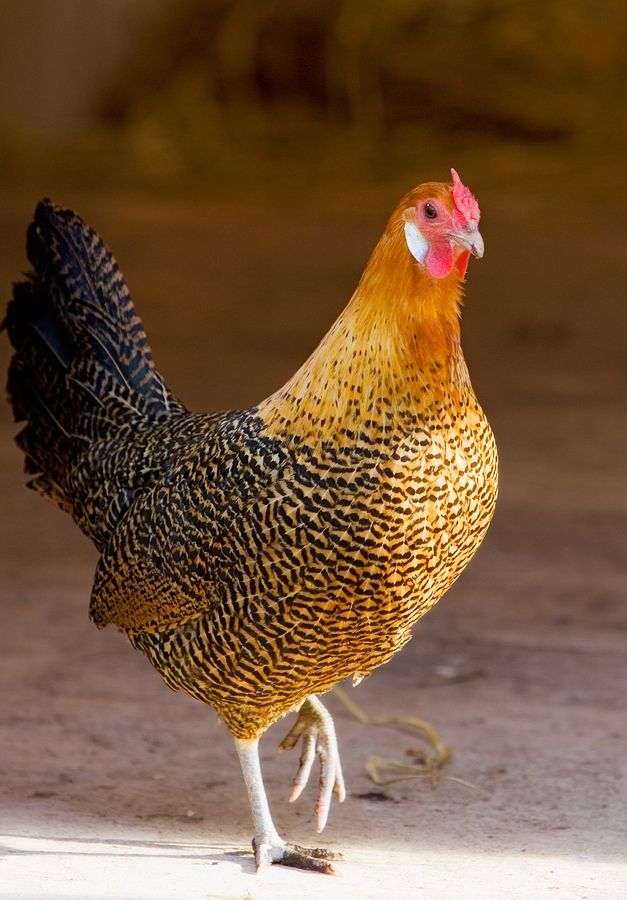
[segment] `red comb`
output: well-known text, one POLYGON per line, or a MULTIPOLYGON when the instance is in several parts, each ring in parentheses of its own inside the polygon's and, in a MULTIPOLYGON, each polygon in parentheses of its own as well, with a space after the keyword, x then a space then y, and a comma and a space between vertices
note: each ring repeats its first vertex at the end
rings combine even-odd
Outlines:
POLYGON ((479 206, 475 198, 469 189, 462 182, 456 170, 452 167, 451 171, 452 181, 452 190, 454 202, 457 209, 468 224, 473 223, 478 223, 480 216, 479 206))

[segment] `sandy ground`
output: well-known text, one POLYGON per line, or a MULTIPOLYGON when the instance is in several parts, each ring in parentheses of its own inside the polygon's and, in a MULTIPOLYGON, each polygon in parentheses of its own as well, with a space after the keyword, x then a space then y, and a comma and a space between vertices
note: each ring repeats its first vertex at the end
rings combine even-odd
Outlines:
MULTIPOLYGON (((502 495, 495 522, 477 559, 436 609, 418 626, 410 646, 351 694, 371 715, 414 715, 432 722, 455 752, 446 774, 436 785, 423 779, 376 788, 363 768, 370 755, 404 757, 417 738, 394 729, 361 725, 330 695, 351 794, 333 812, 322 842, 345 853, 341 877, 334 879, 275 867, 260 879, 254 875, 247 804, 229 734, 208 708, 167 690, 150 666, 111 628, 99 634, 86 617, 95 553, 68 519, 22 488, 21 461, 10 440, 14 429, 5 406, 0 417, 2 628, 0 897, 147 900, 252 898, 259 900, 324 897, 525 900, 538 897, 623 899, 627 894, 627 629, 625 555, 627 512, 625 340, 626 224, 537 218, 528 210, 507 216, 497 198, 483 200, 487 257, 472 268, 464 321, 465 345, 473 381, 494 426, 502 457, 502 495)), ((104 233, 122 262, 163 372, 176 392, 195 410, 249 405, 269 393, 295 368, 344 304, 394 199, 332 211, 197 204, 70 196, 58 199, 73 204, 104 233)), ((292 807, 285 802, 296 759, 275 752, 287 721, 272 728, 263 741, 263 766, 277 826, 296 843, 315 845, 311 790, 292 807)), ((8 197, 0 221, 0 282, 6 286, 24 267, 22 234, 34 197, 8 197)))

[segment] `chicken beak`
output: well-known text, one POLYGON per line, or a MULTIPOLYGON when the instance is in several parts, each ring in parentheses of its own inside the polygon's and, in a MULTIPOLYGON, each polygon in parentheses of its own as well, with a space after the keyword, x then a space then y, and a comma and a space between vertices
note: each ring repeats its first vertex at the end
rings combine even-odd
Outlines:
POLYGON ((451 235, 453 241, 457 244, 470 252, 475 257, 479 259, 483 257, 484 253, 484 241, 476 225, 469 225, 468 227, 451 235))

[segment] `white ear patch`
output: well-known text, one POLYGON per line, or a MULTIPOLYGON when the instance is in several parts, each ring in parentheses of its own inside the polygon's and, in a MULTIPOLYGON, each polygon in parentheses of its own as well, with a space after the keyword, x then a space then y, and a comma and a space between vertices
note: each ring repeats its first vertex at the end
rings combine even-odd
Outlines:
POLYGON ((406 219, 404 225, 404 231, 407 245, 412 255, 419 263, 424 264, 424 260, 428 250, 428 243, 417 226, 414 221, 406 219))

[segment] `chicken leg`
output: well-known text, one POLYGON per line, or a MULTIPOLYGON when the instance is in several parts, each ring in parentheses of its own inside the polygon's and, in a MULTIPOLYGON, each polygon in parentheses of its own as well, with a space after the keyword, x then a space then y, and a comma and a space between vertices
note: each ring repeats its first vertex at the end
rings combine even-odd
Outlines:
MULTIPOLYGON (((331 874, 337 872, 332 862, 342 859, 342 855, 325 849, 310 849, 287 843, 279 836, 272 819, 263 783, 258 750, 258 739, 247 740, 235 739, 236 745, 250 804, 254 827, 253 847, 258 873, 274 863, 331 874)), ((305 700, 300 709, 297 721, 280 745, 281 750, 292 749, 302 736, 303 748, 297 773, 290 798, 290 803, 299 796, 308 780, 315 754, 320 758, 320 777, 319 792, 315 807, 318 832, 324 828, 328 815, 332 792, 336 793, 341 803, 345 797, 345 790, 332 718, 321 702, 314 695, 305 700)))

